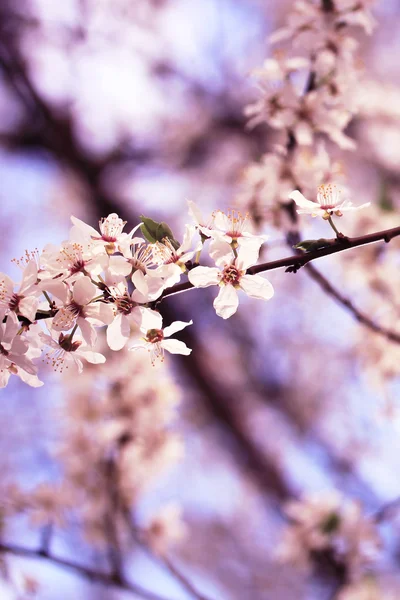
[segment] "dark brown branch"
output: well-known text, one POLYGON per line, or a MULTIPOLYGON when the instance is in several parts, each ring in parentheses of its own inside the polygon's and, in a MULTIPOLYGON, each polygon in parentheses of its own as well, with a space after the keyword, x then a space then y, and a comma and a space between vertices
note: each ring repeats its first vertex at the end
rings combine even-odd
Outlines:
MULTIPOLYGON (((291 255, 291 256, 253 266, 247 269, 247 273, 252 275, 286 267, 286 272, 296 272, 302 267, 310 262, 319 258, 344 251, 353 248, 381 241, 389 242, 394 238, 400 235, 400 226, 398 227, 369 234, 353 238, 338 238, 334 240, 326 247, 301 254, 291 255)), ((194 287, 189 281, 171 287, 165 291, 157 302, 158 304, 163 298, 186 291, 194 287)))
POLYGON ((34 559, 41 559, 46 560, 57 566, 73 571, 82 577, 91 581, 100 583, 104 585, 111 585, 122 590, 135 594, 147 600, 166 600, 168 599, 145 589, 138 585, 130 583, 121 579, 116 578, 112 575, 98 571, 72 561, 49 554, 39 549, 32 549, 12 544, 0 543, 0 553, 4 553, 34 559))

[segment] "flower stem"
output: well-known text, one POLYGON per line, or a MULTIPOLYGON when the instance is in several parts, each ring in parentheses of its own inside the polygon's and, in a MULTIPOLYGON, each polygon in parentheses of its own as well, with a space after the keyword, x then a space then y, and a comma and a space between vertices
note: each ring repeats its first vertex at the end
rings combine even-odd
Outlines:
POLYGON ((342 238, 343 236, 343 235, 336 227, 333 221, 331 216, 329 216, 329 219, 327 219, 328 222, 336 234, 337 238, 342 238))
POLYGON ((47 292, 43 290, 43 294, 48 302, 51 309, 53 307, 53 303, 47 292))

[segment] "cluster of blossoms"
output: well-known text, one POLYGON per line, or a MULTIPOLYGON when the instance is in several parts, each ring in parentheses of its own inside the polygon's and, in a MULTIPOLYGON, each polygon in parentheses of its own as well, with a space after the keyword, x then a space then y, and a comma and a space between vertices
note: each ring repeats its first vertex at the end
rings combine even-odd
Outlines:
POLYGON ((308 196, 321 184, 335 180, 342 175, 341 164, 331 160, 325 146, 326 140, 337 145, 344 150, 353 150, 357 145, 344 131, 360 107, 360 95, 355 92, 359 89, 360 71, 357 54, 358 42, 354 36, 352 29, 360 28, 367 34, 372 33, 375 23, 370 10, 371 1, 358 2, 337 0, 320 1, 308 0, 299 0, 294 3, 285 26, 271 35, 271 44, 286 43, 292 52, 288 56, 285 49, 277 50, 273 57, 267 58, 262 67, 255 70, 261 92, 261 98, 247 107, 246 114, 250 117, 249 126, 264 122, 279 134, 274 150, 265 154, 260 161, 249 165, 244 174, 244 187, 238 201, 249 206, 259 219, 271 222, 280 227, 290 227, 287 211, 281 209, 290 207, 289 192, 297 187, 308 196))
POLYGON ((218 286, 219 292, 214 304, 217 314, 224 318, 230 317, 238 307, 237 291, 242 290, 251 297, 268 300, 274 294, 271 284, 259 275, 247 275, 246 270, 257 262, 260 248, 267 237, 249 232, 247 217, 235 212, 225 214, 218 210, 205 225, 196 205, 189 203, 189 211, 194 220, 193 225, 186 225, 182 244, 177 242, 168 226, 146 218, 128 233, 123 231, 126 223, 113 213, 99 223, 99 231, 74 217, 69 239, 59 246, 47 245, 41 255, 36 251, 17 262, 23 270, 22 281, 18 286, 7 274, 0 274, 0 386, 5 386, 13 373, 32 386, 41 385, 34 360, 42 354, 46 362, 59 372, 73 364, 81 373, 84 361, 94 364, 105 363, 106 357, 96 350, 97 328, 106 326, 106 337, 109 348, 117 352, 129 344, 129 350, 144 348, 150 352, 152 363, 164 357, 164 352, 187 355, 192 351, 181 341, 170 337, 193 323, 178 321, 164 327, 161 314, 155 309, 162 298, 186 274, 194 287, 218 286), (202 249, 206 246, 216 267, 198 266, 202 249), (135 235, 140 226, 143 237, 135 235))
POLYGON ((284 532, 283 539, 277 554, 281 560, 293 563, 302 568, 308 569, 311 565, 311 557, 317 553, 325 552, 333 553, 334 559, 340 564, 344 565, 351 579, 357 579, 378 558, 381 547, 381 542, 376 523, 373 519, 368 517, 363 513, 361 505, 356 501, 346 499, 336 492, 309 495, 298 501, 289 502, 285 507, 285 511, 291 522, 284 532))

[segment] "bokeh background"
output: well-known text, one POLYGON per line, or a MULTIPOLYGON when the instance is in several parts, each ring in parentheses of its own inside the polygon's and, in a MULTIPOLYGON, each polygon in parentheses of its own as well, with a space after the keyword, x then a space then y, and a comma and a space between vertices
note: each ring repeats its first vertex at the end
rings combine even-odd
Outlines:
MULTIPOLYGON (((243 173, 250 162, 257 161, 275 140, 267 126, 247 129, 244 107, 258 96, 250 72, 272 53, 266 38, 284 20, 291 1, 255 0, 1 0, 0 13, 0 172, 1 270, 18 279, 18 269, 9 261, 25 252, 67 239, 72 214, 95 226, 99 219, 115 211, 134 227, 142 214, 168 222, 179 240, 188 221, 187 200, 194 200, 205 213, 237 206, 245 191, 243 173)), ((277 270, 269 276, 275 288, 275 297, 268 304, 243 298, 238 313, 228 321, 217 318, 212 307, 213 290, 196 290, 166 299, 163 309, 165 321, 194 319, 195 325, 181 334, 193 351, 191 356, 167 360, 178 404, 173 429, 183 438, 185 450, 180 462, 154 479, 135 507, 139 516, 173 499, 181 506, 189 535, 174 548, 174 558, 196 587, 217 600, 330 599, 336 574, 322 567, 310 578, 277 563, 273 555, 284 525, 281 508, 285 501, 304 492, 336 488, 360 500, 371 513, 400 495, 399 347, 364 328, 305 273, 289 274, 277 270)), ((360 36, 360 58, 366 72, 359 90, 363 108, 350 125, 348 133, 360 143, 356 152, 331 151, 340 162, 355 203, 372 202, 371 213, 344 221, 343 230, 361 233, 398 225, 400 148, 399 3, 387 0, 376 3, 377 30, 370 38, 360 36)), ((30 389, 16 378, 0 393, 2 478, 6 484, 15 479, 26 490, 63 479, 58 450, 70 422, 66 415, 83 394, 92 394, 98 374, 91 369, 89 379, 75 380, 46 371, 44 388, 30 389)), ((371 318, 395 327, 399 312, 398 302, 387 305, 388 292, 371 288, 371 265, 381 261, 378 252, 360 249, 341 257, 323 258, 316 266, 371 318)), ((91 583, 50 563, 14 558, 9 561, 8 577, 25 572, 39 580, 38 600, 113 599, 131 598, 132 594, 91 583)), ((128 574, 148 589, 175 600, 192 597, 166 569, 139 549, 128 552, 128 574)), ((55 528, 53 543, 60 555, 102 565, 102 552, 81 539, 78 524, 55 528)), ((7 528, 6 539, 34 546, 38 530, 23 516, 7 528)), ((289 255, 283 232, 267 223, 263 230, 271 235, 263 259, 289 255)), ((301 222, 305 238, 327 234, 325 225, 305 218, 301 222)), ((399 262, 399 241, 391 242, 390 280, 394 291, 399 262)), ((6 581, 0 598, 18 597, 6 581)), ((399 529, 392 523, 389 536, 395 549, 399 529)))

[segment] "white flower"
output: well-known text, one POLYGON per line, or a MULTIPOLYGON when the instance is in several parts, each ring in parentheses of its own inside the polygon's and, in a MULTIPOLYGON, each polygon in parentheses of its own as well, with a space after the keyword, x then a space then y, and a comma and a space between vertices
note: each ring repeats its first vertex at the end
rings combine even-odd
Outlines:
POLYGON ((194 250, 190 250, 195 232, 195 227, 186 224, 184 238, 180 247, 176 250, 168 238, 165 238, 162 243, 158 241, 154 246, 154 255, 159 260, 160 266, 150 273, 157 277, 161 277, 164 281, 164 287, 169 287, 179 282, 182 274, 186 269, 185 263, 193 258, 194 254, 203 246, 200 240, 194 250))
POLYGON ((69 363, 77 367, 79 374, 83 369, 82 358, 92 364, 103 364, 107 359, 101 354, 93 351, 91 347, 82 344, 82 340, 78 339, 72 340, 70 335, 64 335, 62 332, 57 338, 55 332, 51 336, 44 333, 40 333, 41 341, 50 348, 44 356, 44 360, 56 371, 63 372, 64 368, 69 368, 69 363))
POLYGON ((162 317, 160 313, 149 309, 144 309, 143 312, 140 330, 144 335, 141 340, 133 345, 129 350, 135 350, 141 348, 147 349, 151 355, 151 361, 154 366, 155 360, 159 358, 164 361, 164 350, 174 354, 190 355, 191 351, 184 342, 178 340, 166 339, 177 332, 192 324, 194 321, 185 322, 177 321, 163 329, 162 326, 162 317))
POLYGON ((23 340, 21 336, 17 335, 21 326, 15 313, 11 312, 7 317, 6 323, 0 323, 0 389, 6 386, 11 373, 21 376, 21 372, 24 371, 24 375, 21 377, 25 382, 29 383, 29 376, 35 376, 37 372, 37 368, 26 355, 29 348, 28 342, 23 340))
MULTIPOLYGON (((140 325, 142 320, 143 309, 138 306, 138 302, 146 302, 150 300, 149 288, 147 284, 146 276, 140 271, 136 271, 133 277, 136 288, 130 295, 125 282, 108 288, 114 300, 113 306, 115 313, 115 317, 111 324, 107 327, 107 342, 110 348, 115 351, 120 350, 125 346, 131 334, 131 325, 140 325)), ((162 290, 162 284, 157 287, 160 294, 162 290)), ((150 280, 151 283, 157 280, 150 280)), ((151 299, 154 299, 152 295, 151 299)))
MULTIPOLYGON (((248 258, 253 264, 257 262, 261 245, 268 239, 268 235, 256 235, 249 232, 249 217, 248 212, 244 215, 238 211, 234 210, 229 210, 227 214, 219 210, 214 213, 214 221, 215 227, 220 231, 214 230, 209 233, 213 239, 210 245, 209 255, 214 259, 215 254, 219 255, 221 246, 219 242, 222 240, 231 245, 246 247, 247 253, 252 256, 248 258)), ((227 259, 229 261, 231 250, 229 247, 227 259)))
POLYGON ((254 264, 254 254, 252 250, 249 251, 245 246, 240 246, 236 257, 227 242, 220 242, 220 258, 215 251, 214 256, 215 262, 223 269, 199 266, 188 272, 189 281, 196 287, 207 287, 213 285, 217 285, 221 287, 217 297, 214 301, 214 307, 218 316, 226 319, 233 315, 236 311, 239 303, 237 293, 238 290, 242 290, 249 296, 255 298, 268 300, 273 296, 274 292, 273 288, 269 281, 258 275, 250 275, 246 274, 247 268, 254 264), (230 248, 230 256, 227 252, 227 247, 230 248))
POLYGON ((337 216, 342 216, 343 212, 358 210, 369 206, 370 202, 355 207, 350 200, 342 200, 341 195, 341 190, 336 186, 332 184, 318 186, 317 201, 316 203, 305 198, 301 192, 297 190, 289 194, 289 198, 293 200, 300 208, 296 211, 300 214, 309 214, 314 217, 320 216, 327 220, 333 213, 337 216))
POLYGON ((192 201, 188 201, 188 210, 189 214, 192 218, 196 226, 199 230, 203 236, 208 237, 210 236, 210 232, 214 229, 213 220, 213 215, 208 222, 204 220, 201 212, 197 205, 192 201))
POLYGON ((71 220, 75 227, 71 228, 71 238, 73 241, 76 236, 80 242, 82 238, 82 233, 96 244, 101 244, 105 249, 108 254, 112 254, 117 251, 121 250, 121 246, 125 246, 135 231, 140 227, 141 223, 132 229, 129 234, 122 231, 126 223, 115 213, 111 213, 108 217, 100 220, 99 225, 100 232, 96 231, 94 228, 75 217, 71 215, 71 220))

